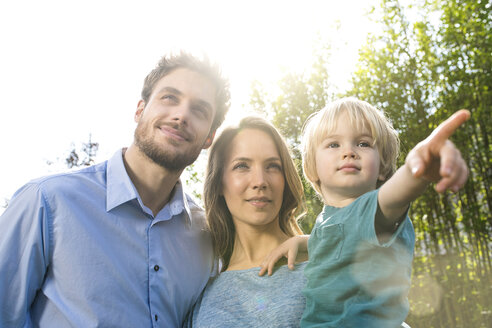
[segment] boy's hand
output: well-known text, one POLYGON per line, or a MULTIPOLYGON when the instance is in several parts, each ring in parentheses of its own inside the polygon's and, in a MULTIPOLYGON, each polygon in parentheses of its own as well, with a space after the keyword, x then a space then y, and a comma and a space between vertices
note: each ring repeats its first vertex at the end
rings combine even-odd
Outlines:
POLYGON ((283 257, 286 257, 288 261, 288 266, 290 270, 294 270, 294 264, 296 259, 299 252, 307 252, 307 243, 310 235, 298 235, 288 239, 279 246, 272 251, 265 259, 260 266, 261 268, 259 276, 265 275, 263 274, 268 271, 268 276, 272 275, 274 266, 277 261, 283 257))
POLYGON ((452 142, 447 139, 470 117, 470 111, 462 109, 455 113, 435 129, 430 136, 418 144, 411 150, 406 159, 406 163, 411 171, 414 177, 422 178, 428 181, 438 182, 435 188, 437 192, 441 193, 448 189, 456 192, 463 186, 467 179, 468 175, 468 169, 459 151, 452 142))

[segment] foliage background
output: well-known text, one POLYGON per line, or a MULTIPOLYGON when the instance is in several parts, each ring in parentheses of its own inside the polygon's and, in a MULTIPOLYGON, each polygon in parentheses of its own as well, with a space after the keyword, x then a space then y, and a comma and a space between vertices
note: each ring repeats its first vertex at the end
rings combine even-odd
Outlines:
MULTIPOLYGON (((330 82, 329 66, 330 60, 330 44, 324 44, 314 51, 314 65, 304 73, 286 73, 278 83, 278 90, 274 92, 257 82, 252 85, 251 106, 272 121, 284 135, 291 147, 300 172, 301 165, 299 147, 302 124, 311 113, 323 107, 328 101, 341 96, 354 96, 367 101, 381 109, 389 116, 400 135, 402 152, 399 165, 403 163, 406 153, 418 142, 423 139, 442 121, 461 107, 471 110, 471 119, 452 138, 460 149, 470 169, 470 178, 463 190, 456 194, 448 193, 440 196, 431 188, 412 205, 410 214, 417 236, 411 289, 409 297, 411 309, 406 322, 413 327, 487 327, 492 320, 492 274, 491 251, 492 243, 491 190, 492 166, 490 137, 492 128, 491 110, 492 100, 492 13, 490 1, 472 0, 435 0, 406 2, 391 0, 382 0, 379 6, 370 13, 371 17, 380 24, 381 32, 370 36, 360 52, 360 58, 349 89, 341 94, 336 94, 330 82)), ((307 206, 307 214, 301 222, 304 231, 309 233, 322 204, 309 184, 304 181, 307 206)))
MULTIPOLYGON (((380 5, 369 14, 381 27, 380 32, 371 35, 362 49, 356 71, 351 78, 351 87, 340 94, 330 78, 331 42, 320 42, 319 47, 313 51, 313 65, 303 73, 286 72, 274 90, 256 81, 251 88, 250 107, 269 119, 277 126, 290 144, 299 172, 302 177, 299 147, 302 125, 309 115, 337 97, 355 96, 365 100, 385 111, 400 134, 402 152, 399 165, 403 163, 406 153, 442 121, 457 109, 466 108, 472 112, 471 119, 452 138, 461 151, 470 169, 470 177, 465 187, 459 193, 439 195, 431 188, 411 206, 410 214, 417 235, 410 300, 410 313, 406 322, 414 327, 488 327, 492 321, 492 218, 490 211, 492 204, 491 189, 492 167, 490 136, 492 128, 491 110, 492 100, 492 1, 474 0, 423 0, 413 1, 381 0, 380 5)), ((69 168, 93 164, 99 145, 90 139, 79 150, 75 146, 63 160, 69 168)), ((321 211, 322 204, 311 186, 303 179, 307 212, 300 224, 306 233, 310 232, 317 214, 321 211)), ((199 170, 199 165, 193 165, 186 169, 186 184, 202 186, 203 172, 199 170)), ((200 199, 199 188, 195 188, 194 195, 200 199)))

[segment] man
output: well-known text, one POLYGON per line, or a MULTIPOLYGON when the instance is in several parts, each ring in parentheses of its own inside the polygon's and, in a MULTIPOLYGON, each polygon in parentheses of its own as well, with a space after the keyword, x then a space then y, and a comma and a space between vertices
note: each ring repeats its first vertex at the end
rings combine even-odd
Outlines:
POLYGON ((135 116, 137 126, 133 143, 126 149, 120 150, 106 162, 78 171, 42 178, 32 181, 17 191, 6 210, 0 218, 0 327, 180 327, 186 314, 206 284, 212 268, 212 253, 209 235, 205 231, 203 211, 184 193, 179 178, 184 168, 195 161, 201 150, 210 146, 216 129, 222 122, 229 106, 228 86, 216 67, 185 53, 162 58, 158 65, 146 78, 135 116))

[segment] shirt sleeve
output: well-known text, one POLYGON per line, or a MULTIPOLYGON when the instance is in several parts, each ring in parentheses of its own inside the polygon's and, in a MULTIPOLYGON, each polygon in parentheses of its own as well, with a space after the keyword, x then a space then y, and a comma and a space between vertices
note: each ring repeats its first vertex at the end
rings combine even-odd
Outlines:
POLYGON ((375 246, 385 247, 389 247, 394 243, 398 236, 402 232, 404 224, 409 221, 408 214, 408 209, 399 221, 396 223, 391 231, 387 231, 385 235, 378 236, 376 227, 377 223, 376 217, 379 213, 378 212, 379 205, 378 204, 378 195, 379 189, 367 193, 356 201, 358 202, 357 207, 358 215, 356 216, 363 218, 357 228, 362 239, 367 241, 375 246))
POLYGON ((48 264, 49 242, 48 213, 48 206, 37 184, 27 184, 15 193, 8 207, 0 217, 0 327, 23 327, 28 320, 28 313, 37 291, 42 285, 48 264))

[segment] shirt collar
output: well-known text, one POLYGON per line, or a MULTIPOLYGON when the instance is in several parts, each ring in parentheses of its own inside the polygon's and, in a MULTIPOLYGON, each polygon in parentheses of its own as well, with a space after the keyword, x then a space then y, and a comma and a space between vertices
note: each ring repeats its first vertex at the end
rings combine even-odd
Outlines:
MULTIPOLYGON (((185 193, 180 180, 178 180, 172 192, 172 196, 169 201, 164 208, 168 208, 169 213, 171 217, 178 215, 184 210, 186 212, 186 216, 190 219, 190 211, 187 197, 185 193)), ((161 214, 162 210, 158 214, 156 218, 161 214)))
POLYGON ((138 194, 124 166, 122 149, 120 149, 107 161, 107 184, 106 207, 106 211, 109 211, 126 202, 134 199, 138 199, 138 194))
MULTIPOLYGON (((175 185, 172 191, 171 197, 166 205, 161 209, 159 213, 155 216, 153 224, 163 221, 169 220, 175 217, 183 217, 186 223, 191 227, 193 221, 192 214, 193 210, 192 209, 194 203, 188 199, 188 197, 183 188, 180 180, 178 180, 175 185)), ((142 203, 141 206, 145 207, 142 203)))
POLYGON ((328 205, 324 205, 322 212, 322 216, 324 220, 328 219, 330 217, 334 214, 342 208, 339 208, 328 205))
MULTIPOLYGON (((121 148, 108 160, 107 167, 107 180, 106 211, 110 211, 116 207, 126 202, 136 199, 142 204, 138 193, 125 168, 123 160, 123 152, 121 148)), ((184 209, 187 222, 191 224, 192 220, 189 200, 179 179, 173 190, 171 199, 157 215, 156 218, 161 216, 166 208, 168 209, 170 216, 168 219, 181 213, 184 209)))

